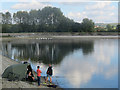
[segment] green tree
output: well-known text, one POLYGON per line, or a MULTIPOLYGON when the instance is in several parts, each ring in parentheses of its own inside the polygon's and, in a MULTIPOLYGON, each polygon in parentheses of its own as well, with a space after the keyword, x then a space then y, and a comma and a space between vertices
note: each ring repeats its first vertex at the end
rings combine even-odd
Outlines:
POLYGON ((5 14, 2 13, 2 24, 5 24, 5 18, 6 20, 5 15, 5 14))
POLYGON ((94 31, 94 26, 95 26, 93 21, 88 19, 89 18, 85 18, 85 20, 84 18, 82 22, 81 25, 82 23, 82 28, 84 32, 90 32, 94 31))
POLYGON ((11 12, 10 14, 10 12, 6 12, 4 15, 2 12, 2 23, 5 24, 12 24, 11 12))
POLYGON ((29 32, 30 27, 29 26, 29 22, 30 18, 29 17, 29 13, 26 11, 18 11, 16 14, 15 12, 13 16, 15 24, 18 26, 18 31, 21 32, 29 32))
POLYGON ((88 19, 88 18, 83 19, 82 23, 78 23, 64 16, 62 12, 59 8, 53 7, 45 7, 45 8, 37 10, 32 10, 28 12, 26 11, 17 11, 17 12, 13 14, 13 24, 12 21, 11 14, 8 12, 4 14, 2 14, 2 24, 4 24, 3 29, 4 32, 89 32, 94 31, 94 23, 93 21, 88 19), (10 24, 11 25, 6 25, 6 24, 10 24))
POLYGON ((36 11, 38 10, 31 10, 29 13, 29 24, 32 25, 38 25, 41 20, 40 19, 40 15, 39 17, 40 13, 40 10, 36 11))
POLYGON ((111 31, 112 30, 112 26, 109 24, 107 24, 106 27, 108 31, 111 31))
POLYGON ((14 18, 14 22, 17 24, 22 24, 20 23, 27 24, 29 23, 29 15, 27 11, 19 11, 16 13, 14 13, 13 18, 14 18))
POLYGON ((116 27, 117 31, 120 32, 120 25, 119 23, 116 27))

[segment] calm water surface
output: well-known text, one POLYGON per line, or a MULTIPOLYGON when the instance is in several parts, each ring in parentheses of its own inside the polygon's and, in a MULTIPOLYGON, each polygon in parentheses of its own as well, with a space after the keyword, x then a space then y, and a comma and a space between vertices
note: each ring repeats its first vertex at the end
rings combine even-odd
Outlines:
POLYGON ((36 66, 40 64, 42 72, 42 76, 46 76, 46 70, 48 66, 49 63, 52 63, 53 69, 54 70, 53 75, 53 82, 64 88, 117 88, 118 86, 118 40, 116 39, 94 39, 84 40, 86 39, 78 40, 36 40, 32 39, 34 40, 15 40, 3 41, 2 46, 2 54, 14 60, 19 61, 27 61, 31 64, 33 69, 36 70, 36 66))

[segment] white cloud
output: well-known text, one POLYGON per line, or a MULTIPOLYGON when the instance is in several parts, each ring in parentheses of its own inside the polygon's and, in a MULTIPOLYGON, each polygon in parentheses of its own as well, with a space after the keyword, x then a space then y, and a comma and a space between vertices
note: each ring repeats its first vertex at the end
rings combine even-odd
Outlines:
POLYGON ((115 15, 115 13, 111 13, 108 15, 113 16, 115 15))
MULTIPOLYGON (((43 2, 83 2, 94 1, 98 1, 96 0, 66 0, 68 1, 64 0, 38 0, 36 1, 43 2)), ((30 2, 35 0, 33 0, 29 1, 31 0, 1 0, 0 2, 30 2)))
POLYGON ((90 80, 92 76, 98 69, 97 65, 98 64, 94 65, 90 62, 88 60, 84 60, 80 58, 75 60, 74 64, 73 61, 73 57, 72 60, 70 56, 66 58, 65 59, 63 63, 64 64, 66 65, 62 65, 62 69, 63 67, 64 71, 66 71, 64 74, 65 76, 72 86, 73 87, 78 88, 82 85, 80 84, 85 84, 86 83, 90 80))
MULTIPOLYGON (((35 1, 44 2, 99 2, 103 1, 106 2, 103 0, 37 0, 35 1)), ((0 2, 31 2, 35 0, 33 0, 1 0, 0 2)), ((118 2, 119 0, 114 1, 112 0, 107 0, 110 2, 118 2)))
MULTIPOLYGON (((118 44, 113 41, 109 42, 111 41, 107 40, 109 41, 105 40, 95 40, 94 45, 94 52, 86 57, 79 55, 81 56, 73 56, 78 53, 76 52, 78 51, 73 52, 73 55, 69 54, 71 55, 65 57, 59 68, 61 69, 57 70, 57 68, 55 68, 56 74, 65 76, 68 81, 69 83, 70 81, 71 87, 80 88, 80 86, 86 84, 92 79, 94 75, 103 75, 105 79, 103 80, 105 80, 109 79, 115 75, 117 75, 118 71, 118 66, 115 65, 117 64, 112 63, 112 57, 113 57, 115 53, 118 48, 118 44), (74 62, 72 61, 75 60, 74 62), (65 73, 62 73, 63 72, 65 73)), ((79 49, 78 52, 79 53, 80 53, 79 49)), ((87 88, 89 88, 88 86, 87 88)), ((99 86, 98 88, 100 88, 99 86)))
POLYGON ((83 13, 77 12, 70 12, 69 14, 68 12, 67 18, 68 16, 71 20, 72 19, 77 22, 82 22, 83 17, 84 18, 87 18, 86 12, 81 12, 83 13))
POLYGON ((27 10, 30 9, 41 9, 47 6, 51 6, 51 5, 44 3, 39 2, 35 0, 31 1, 33 2, 27 2, 15 4, 16 5, 12 6, 12 9, 27 10))
MULTIPOLYGON (((84 11, 79 11, 73 10, 75 11, 71 10, 69 13, 68 12, 66 16, 72 19, 77 22, 81 22, 83 19, 84 18, 88 18, 94 20, 92 21, 99 23, 97 22, 104 23, 113 23, 118 22, 118 7, 114 7, 116 6, 112 5, 112 1, 97 1, 93 0, 90 2, 89 2, 90 0, 83 2, 80 0, 73 1, 75 0, 66 1, 66 2, 62 0, 62 1, 60 0, 61 3, 59 4, 70 5, 71 5, 71 9, 72 7, 76 7, 77 6, 79 8, 78 6, 82 6, 80 7, 84 8, 84 11)), ((26 0, 12 0, 17 2, 19 3, 14 5, 9 9, 14 10, 24 10, 37 9, 41 9, 47 6, 53 6, 47 3, 45 3, 46 0, 43 1, 43 2, 40 0, 30 0, 32 1, 26 0)), ((52 2, 56 0, 47 0, 48 2, 52 2)), ((1 10, 1 11, 6 12, 5 10, 1 10)), ((10 0, 6 0, 4 1, 8 1, 10 0)), ((58 0, 55 2, 59 2, 58 0)), ((64 7, 63 8, 64 10, 64 7)))
POLYGON ((115 23, 116 22, 117 24, 118 17, 117 19, 118 12, 117 8, 118 10, 118 8, 112 5, 111 6, 111 2, 98 2, 93 5, 90 5, 86 6, 86 8, 87 16, 88 16, 92 19, 97 22, 104 22, 109 23, 114 22, 115 23))
POLYGON ((99 41, 101 40, 97 41, 96 40, 94 48, 98 50, 96 50, 94 51, 94 55, 93 56, 98 63, 101 62, 107 65, 110 64, 111 59, 110 58, 114 55, 115 51, 115 48, 118 48, 114 46, 114 42, 109 43, 109 41, 105 40, 103 40, 99 41), (104 46, 103 44, 104 42, 104 46), (101 44, 101 42, 102 42, 102 43, 101 44), (109 46, 109 47, 108 48, 108 46, 109 46))
POLYGON ((113 76, 118 73, 118 69, 111 67, 110 67, 108 71, 104 72, 104 74, 105 78, 109 79, 113 76))
POLYGON ((96 10, 101 9, 105 8, 105 7, 110 5, 112 3, 110 2, 98 2, 93 5, 87 5, 86 8, 87 10, 91 10, 98 9, 96 10))
POLYGON ((10 10, 4 9, 2 10, 1 8, 0 12, 5 13, 9 11, 10 10))
POLYGON ((117 23, 118 19, 118 15, 117 17, 118 13, 118 7, 114 7, 116 6, 112 5, 112 2, 92 2, 94 3, 90 3, 84 6, 85 8, 83 12, 72 12, 68 13, 68 15, 67 16, 72 19, 73 19, 78 22, 81 22, 83 18, 87 18, 86 17, 93 20, 94 21, 98 23, 117 23))

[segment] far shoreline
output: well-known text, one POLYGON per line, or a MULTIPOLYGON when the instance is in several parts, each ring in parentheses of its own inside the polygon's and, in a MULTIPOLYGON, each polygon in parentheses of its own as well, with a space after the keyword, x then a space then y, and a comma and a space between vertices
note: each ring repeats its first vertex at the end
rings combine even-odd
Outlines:
POLYGON ((37 35, 46 36, 115 36, 120 34, 119 32, 26 32, 22 33, 0 33, 0 36, 27 36, 25 35, 30 36, 39 36, 37 35))
POLYGON ((33 37, 27 36, 20 36, 16 37, 1 37, 1 40, 9 40, 22 39, 20 40, 24 39, 28 39, 32 40, 30 39, 37 40, 47 40, 45 41, 50 40, 48 41, 52 40, 50 41, 55 40, 76 40, 89 39, 87 40, 92 39, 119 39, 120 37, 118 36, 31 36, 33 37))
POLYGON ((7 39, 33 39, 48 40, 52 40, 52 39, 54 40, 59 39, 63 39, 61 40, 65 39, 63 40, 68 39, 66 40, 70 39, 68 40, 73 39, 99 39, 97 38, 104 39, 118 39, 119 37, 119 33, 117 32, 93 32, 95 33, 91 32, 86 33, 84 32, 85 33, 81 32, 77 32, 73 33, 67 32, 57 32, 59 33, 55 32, 41 32, 37 33, 0 33, 1 38, 2 40, 7 39))

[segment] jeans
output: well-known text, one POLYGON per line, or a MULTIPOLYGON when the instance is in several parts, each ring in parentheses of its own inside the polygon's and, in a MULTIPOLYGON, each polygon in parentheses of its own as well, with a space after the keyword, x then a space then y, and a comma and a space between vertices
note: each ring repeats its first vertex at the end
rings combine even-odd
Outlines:
POLYGON ((40 86, 40 84, 41 76, 37 76, 38 80, 38 86, 40 86))

